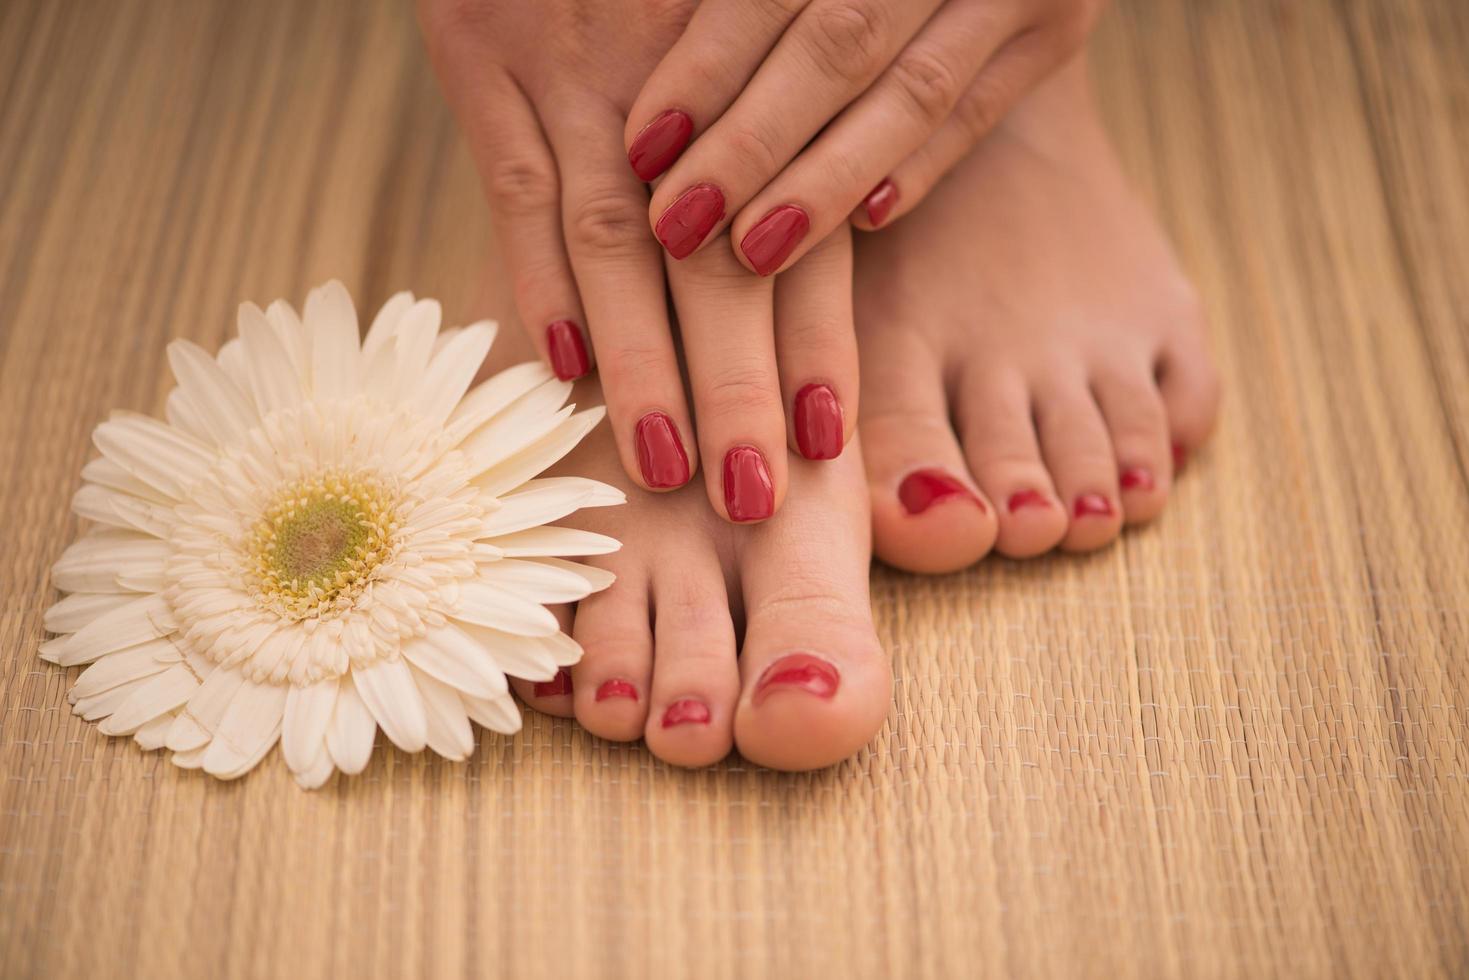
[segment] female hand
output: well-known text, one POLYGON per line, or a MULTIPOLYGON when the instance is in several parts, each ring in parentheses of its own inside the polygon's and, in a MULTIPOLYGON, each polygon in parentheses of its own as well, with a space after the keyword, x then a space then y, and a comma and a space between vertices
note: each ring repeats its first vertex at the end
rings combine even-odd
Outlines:
POLYGON ((691 254, 728 225, 741 262, 762 276, 780 272, 849 217, 858 228, 874 229, 908 211, 1028 90, 1080 49, 1105 0, 704 0, 684 33, 644 85, 628 117, 625 138, 632 169, 647 182, 667 172, 653 195, 649 215, 658 238, 676 260, 691 254))

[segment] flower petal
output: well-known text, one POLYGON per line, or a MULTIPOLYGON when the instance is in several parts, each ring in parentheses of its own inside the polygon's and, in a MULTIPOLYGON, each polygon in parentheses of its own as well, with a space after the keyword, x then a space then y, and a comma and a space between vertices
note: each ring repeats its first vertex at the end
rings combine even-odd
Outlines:
POLYGON ((423 378, 409 400, 409 407, 432 425, 441 426, 464 395, 488 352, 496 334, 497 326, 489 321, 467 327, 446 341, 441 349, 434 353, 423 378))
POLYGON ((489 652, 462 630, 451 623, 439 630, 433 631, 423 638, 405 644, 403 651, 405 657, 418 669, 463 692, 478 697, 486 698, 498 696, 508 689, 505 675, 489 652))
POLYGON ((172 614, 165 599, 157 594, 140 597, 100 617, 67 638, 56 660, 63 666, 73 666, 91 662, 104 655, 171 634, 176 628, 172 614))
POLYGON ((287 691, 285 686, 270 683, 260 684, 246 680, 235 694, 219 724, 204 756, 202 765, 205 771, 221 779, 235 778, 252 769, 274 745, 280 736, 287 691))
POLYGON ((616 552, 620 547, 620 542, 608 536, 580 529, 551 526, 543 526, 494 538, 492 542, 507 557, 595 556, 616 552))
POLYGON ((308 767, 302 770, 293 771, 293 775, 298 785, 305 789, 316 789, 323 785, 330 777, 335 770, 332 758, 324 743, 318 749, 316 757, 308 767))
POLYGON ((43 627, 51 633, 67 634, 76 632, 94 620, 136 599, 136 595, 127 593, 105 593, 99 594, 76 593, 66 596, 45 611, 43 618, 43 627))
POLYGON ((132 476, 175 501, 181 499, 187 485, 202 476, 213 459, 213 453, 206 445, 166 424, 144 416, 127 413, 114 413, 113 417, 97 426, 93 434, 93 442, 105 456, 132 476))
POLYGON ((174 661, 158 659, 157 653, 161 651, 172 652, 172 645, 166 641, 153 641, 101 657, 82 672, 68 695, 73 701, 98 694, 128 682, 153 676, 168 669, 174 661))
POLYGON ((414 303, 413 293, 406 291, 400 291, 389 298, 374 318, 362 343, 362 355, 365 362, 390 341, 394 335, 403 316, 414 303))
POLYGON ((196 414, 196 420, 218 446, 225 447, 236 445, 249 428, 258 422, 259 416, 246 394, 226 373, 219 363, 195 343, 181 338, 169 344, 167 350, 168 360, 180 387, 196 414))
POLYGON ((110 736, 128 735, 183 705, 200 686, 192 671, 182 664, 174 664, 160 674, 151 678, 128 697, 111 716, 99 725, 99 731, 110 736))
POLYGON ((475 742, 467 713, 458 693, 452 688, 424 673, 414 670, 412 675, 421 695, 426 717, 426 736, 428 746, 440 755, 453 761, 464 761, 473 751, 475 742))
POLYGON ((171 726, 165 743, 168 748, 177 752, 188 752, 206 747, 234 697, 244 683, 244 675, 236 668, 217 668, 205 676, 198 690, 192 695, 171 726))
POLYGON ((357 317, 349 293, 339 281, 333 280, 309 292, 304 311, 304 323, 310 341, 311 359, 311 392, 316 399, 349 398, 360 391, 360 352, 357 317))
POLYGON ((546 637, 527 637, 510 634, 503 631, 465 624, 462 628, 477 643, 490 653, 495 662, 504 673, 517 678, 534 681, 548 681, 556 675, 558 667, 566 664, 559 663, 546 637))
POLYGON ((246 303, 240 307, 238 321, 249 391, 261 415, 277 410, 299 405, 304 397, 299 374, 280 335, 256 306, 246 303))
POLYGON ((354 668, 352 675, 361 699, 391 741, 404 751, 411 753, 421 751, 426 745, 427 725, 422 698, 409 668, 402 659, 380 661, 363 668, 354 668))
POLYGON ((519 364, 503 370, 475 387, 459 404, 450 415, 446 428, 446 436, 451 444, 456 445, 481 425, 531 390, 543 385, 553 377, 548 367, 540 360, 519 364))
POLYGON ((338 699, 339 681, 334 677, 305 687, 293 686, 288 690, 282 732, 282 750, 287 765, 295 773, 307 772, 317 764, 319 754, 324 750, 326 735, 338 699))
POLYGON ((589 479, 574 477, 556 477, 533 480, 523 484, 513 492, 499 497, 501 506, 485 519, 479 537, 487 537, 514 532, 556 521, 582 508, 620 504, 625 502, 625 495, 615 487, 589 479))
POLYGON ((515 488, 541 473, 569 453, 581 440, 605 416, 605 409, 598 407, 571 416, 550 433, 509 458, 478 474, 471 482, 493 496, 498 496, 515 488))
POLYGON ((71 544, 52 567, 52 582, 57 588, 70 592, 92 592, 141 591, 119 582, 123 574, 154 573, 155 577, 161 577, 164 564, 174 550, 169 542, 135 532, 110 529, 97 529, 71 544))
POLYGON ((326 741, 327 748, 337 768, 347 774, 358 774, 365 768, 372 754, 377 724, 359 695, 350 675, 340 677, 338 697, 326 741))
POLYGON ((457 445, 470 458, 471 471, 478 472, 495 465, 549 435, 572 414, 573 407, 565 404, 572 390, 572 383, 553 378, 543 383, 480 426, 457 445))
POLYGON ((480 699, 461 695, 461 699, 469 716, 474 722, 487 729, 506 735, 513 735, 522 728, 522 718, 513 698, 508 693, 489 699, 480 699))
POLYGON ((498 587, 473 581, 461 583, 458 604, 450 614, 454 619, 467 623, 489 627, 517 635, 540 636, 556 632, 560 629, 554 615, 541 605, 498 587))
POLYGON ((587 578, 573 571, 530 560, 504 558, 497 561, 482 564, 476 574, 476 581, 483 582, 525 598, 537 604, 554 604, 574 602, 586 597, 593 591, 587 578))

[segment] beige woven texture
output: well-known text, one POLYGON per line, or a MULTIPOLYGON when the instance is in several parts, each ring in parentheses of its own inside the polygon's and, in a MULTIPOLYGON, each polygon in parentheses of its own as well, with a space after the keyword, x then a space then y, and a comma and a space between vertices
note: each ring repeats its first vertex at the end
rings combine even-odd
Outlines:
POLYGON ((223 785, 99 734, 65 705, 71 674, 36 659, 50 566, 77 528, 67 509, 93 426, 112 406, 158 411, 168 384, 162 347, 175 335, 219 345, 240 299, 302 298, 311 284, 340 275, 367 309, 401 287, 440 297, 461 323, 499 278, 475 176, 427 69, 410 11, 398 3, 11 2, 0 5, 0 975, 7 977, 397 977, 423 975, 802 977, 1465 976, 1469 969, 1469 754, 1465 742, 1469 639, 1469 8, 1459 0, 1135 0, 1111 11, 1094 45, 1094 71, 1126 164, 1158 208, 1206 297, 1228 397, 1218 438, 1182 479, 1164 519, 1095 556, 985 562, 968 573, 927 579, 874 570, 875 612, 898 679, 891 713, 875 744, 835 770, 789 777, 731 761, 687 773, 540 716, 513 740, 485 734, 467 765, 380 747, 365 775, 302 793, 274 755, 244 781, 223 785))

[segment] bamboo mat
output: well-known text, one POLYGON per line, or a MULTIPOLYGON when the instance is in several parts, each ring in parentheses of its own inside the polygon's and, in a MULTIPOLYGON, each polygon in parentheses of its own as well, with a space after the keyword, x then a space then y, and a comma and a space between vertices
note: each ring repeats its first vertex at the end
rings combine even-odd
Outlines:
POLYGON ((889 721, 872 747, 831 772, 771 775, 735 760, 686 773, 539 716, 514 740, 485 734, 468 765, 380 749, 364 776, 303 794, 274 756, 246 781, 221 785, 101 735, 66 710, 67 673, 35 659, 51 564, 76 529, 67 507, 93 426, 111 406, 157 411, 166 388, 163 342, 181 334, 217 346, 240 299, 302 298, 310 284, 340 275, 367 308, 401 287, 438 296, 461 322, 499 278, 474 176, 425 66, 409 11, 398 3, 0 2, 0 973, 5 977, 390 977, 432 975, 799 977, 1465 976, 1469 971, 1469 747, 1469 179, 1469 8, 1459 0, 1134 0, 1111 12, 1095 45, 1094 68, 1126 162, 1158 207, 1207 298, 1228 396, 1219 437, 1184 477, 1164 520, 1094 557, 984 563, 968 573, 928 580, 874 570, 875 610, 898 679, 889 721))

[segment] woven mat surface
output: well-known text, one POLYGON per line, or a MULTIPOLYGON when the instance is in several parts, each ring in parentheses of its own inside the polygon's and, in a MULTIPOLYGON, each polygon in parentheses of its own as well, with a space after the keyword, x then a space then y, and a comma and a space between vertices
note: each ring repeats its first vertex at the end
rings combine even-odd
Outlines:
POLYGON ((300 793, 276 756, 242 782, 222 785, 98 733, 66 710, 67 672, 36 660, 50 566, 77 528, 67 509, 93 426, 114 405, 157 412, 168 385, 162 347, 174 335, 220 344, 240 299, 302 298, 309 285, 339 275, 367 308, 401 287, 443 298, 451 320, 465 321, 497 268, 475 177, 427 69, 407 4, 385 3, 14 2, 0 4, 0 901, 0 975, 7 977, 392 977, 426 975, 801 977, 1464 976, 1469 973, 1469 479, 1469 7, 1459 0, 1135 0, 1113 9, 1094 46, 1094 70, 1127 165, 1158 208, 1206 297, 1228 397, 1218 438, 1183 478, 1165 518, 1095 557, 985 562, 968 573, 930 580, 874 570, 876 615, 898 679, 891 714, 877 742, 848 763, 817 775, 773 776, 735 760, 687 773, 540 716, 513 740, 485 734, 468 765, 380 749, 364 776, 300 793))

